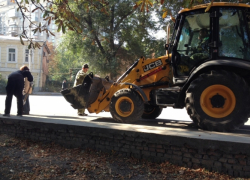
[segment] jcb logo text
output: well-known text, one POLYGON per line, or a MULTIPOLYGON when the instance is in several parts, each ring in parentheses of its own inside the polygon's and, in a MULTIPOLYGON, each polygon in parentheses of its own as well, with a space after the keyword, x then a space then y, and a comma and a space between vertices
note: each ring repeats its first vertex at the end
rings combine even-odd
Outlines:
POLYGON ((162 61, 160 59, 156 61, 144 66, 144 72, 148 71, 154 68, 162 65, 162 61))

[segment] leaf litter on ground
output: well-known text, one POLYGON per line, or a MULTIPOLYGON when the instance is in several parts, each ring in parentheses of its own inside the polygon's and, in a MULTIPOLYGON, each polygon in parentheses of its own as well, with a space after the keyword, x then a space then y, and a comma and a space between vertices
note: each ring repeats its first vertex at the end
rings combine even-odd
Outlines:
POLYGON ((145 160, 140 160, 132 157, 128 158, 122 156, 114 151, 107 153, 89 149, 85 150, 77 148, 69 149, 61 146, 55 143, 45 144, 24 139, 14 138, 4 134, 0 134, 0 180, 9 180, 7 179, 20 180, 53 179, 72 180, 104 179, 113 180, 117 179, 146 180, 160 179, 201 180, 244 180, 244 178, 234 178, 228 175, 217 173, 219 172, 210 172, 203 168, 193 169, 175 165, 168 162, 160 163, 155 163, 145 160))

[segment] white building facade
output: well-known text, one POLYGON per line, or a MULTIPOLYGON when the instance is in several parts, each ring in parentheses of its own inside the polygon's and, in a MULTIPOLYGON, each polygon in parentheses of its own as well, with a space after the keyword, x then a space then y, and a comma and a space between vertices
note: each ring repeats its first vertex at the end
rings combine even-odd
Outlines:
MULTIPOLYGON (((48 51, 47 42, 51 42, 55 47, 59 41, 62 34, 57 32, 57 28, 53 21, 46 27, 56 36, 49 35, 49 36, 45 33, 35 33, 31 31, 30 25, 30 21, 25 20, 23 24, 23 18, 20 11, 16 11, 18 7, 14 0, 0 0, 0 72, 3 78, 7 80, 8 76, 11 72, 17 71, 22 65, 26 65, 29 67, 34 78, 34 91, 40 91, 45 83, 48 72, 48 51), (26 45, 22 45, 19 37, 22 33, 25 28, 27 35, 31 38, 33 38, 33 43, 38 42, 43 47, 40 49, 36 48, 31 50, 31 61, 29 64, 29 51, 27 47, 27 43, 24 38, 23 40, 26 45)), ((26 12, 28 17, 30 17, 34 27, 40 23, 43 25, 48 22, 43 21, 43 14, 40 10, 36 10, 34 13, 26 12)), ((36 7, 33 5, 27 8, 32 11, 36 7)), ((46 7, 46 4, 42 5, 46 7)))
MULTIPOLYGON (((60 39, 62 32, 57 33, 57 27, 54 22, 53 20, 49 26, 46 21, 43 21, 43 14, 40 10, 36 10, 34 13, 26 12, 26 16, 30 17, 32 23, 35 23, 31 26, 34 27, 36 26, 34 24, 38 25, 40 23, 47 26, 47 28, 56 36, 49 35, 49 37, 46 33, 42 32, 40 33, 38 32, 34 34, 29 27, 30 23, 27 19, 23 24, 23 18, 20 11, 16 11, 18 7, 14 0, 0 0, 0 36, 13 36, 15 37, 20 35, 23 31, 23 26, 26 31, 27 31, 27 35, 35 40, 51 42, 56 45, 60 39)), ((31 11, 36 7, 33 5, 27 8, 31 11)), ((43 5, 46 6, 46 4, 43 5)))
MULTIPOLYGON (((6 79, 7 81, 9 74, 20 69, 21 66, 26 65, 29 67, 28 55, 29 51, 27 46, 23 45, 20 43, 20 39, 17 37, 6 37, 0 36, 0 72, 2 74, 2 78, 6 79)), ((30 70, 33 76, 34 80, 34 91, 40 91, 42 87, 43 83, 43 70, 44 72, 43 66, 43 62, 44 58, 47 54, 44 53, 44 46, 40 49, 38 49, 32 50, 31 61, 30 66, 30 70)), ((42 45, 44 45, 42 41, 38 42, 42 45)))

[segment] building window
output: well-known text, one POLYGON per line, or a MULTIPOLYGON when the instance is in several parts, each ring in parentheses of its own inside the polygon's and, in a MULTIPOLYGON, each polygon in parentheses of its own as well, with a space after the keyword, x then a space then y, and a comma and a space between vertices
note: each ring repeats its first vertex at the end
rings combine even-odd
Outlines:
POLYGON ((28 62, 29 50, 27 49, 25 49, 25 62, 28 62))
MULTIPOLYGON (((28 64, 29 60, 29 49, 25 49, 25 62, 27 62, 28 64)), ((32 58, 33 52, 34 51, 30 50, 31 52, 31 61, 32 63, 32 58)))
POLYGON ((16 50, 13 48, 9 48, 9 56, 8 61, 11 62, 15 62, 16 60, 16 50))

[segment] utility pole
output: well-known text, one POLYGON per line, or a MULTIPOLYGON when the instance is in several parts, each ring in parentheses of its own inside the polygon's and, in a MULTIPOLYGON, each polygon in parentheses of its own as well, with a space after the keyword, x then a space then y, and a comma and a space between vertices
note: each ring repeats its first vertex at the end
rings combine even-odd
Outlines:
MULTIPOLYGON (((170 23, 169 23, 166 28, 167 32, 166 44, 165 47, 165 49, 167 45, 169 48, 170 34, 170 23)), ((168 55, 169 50, 166 50, 166 55, 168 55)))
MULTIPOLYGON (((29 13, 30 19, 29 32, 29 36, 31 39, 31 19, 32 21, 31 16, 31 4, 29 1, 29 13)), ((29 70, 31 70, 31 66, 32 56, 32 51, 30 47, 29 52, 29 56, 28 60, 29 64, 29 70)))

